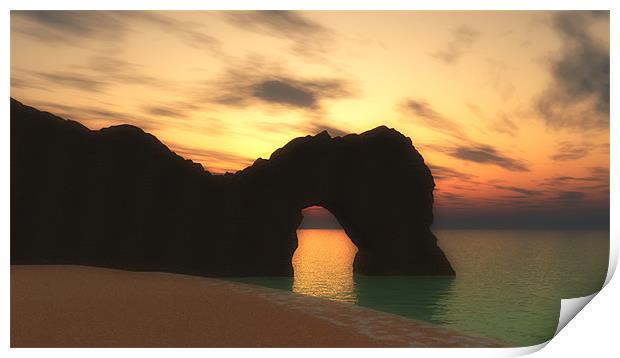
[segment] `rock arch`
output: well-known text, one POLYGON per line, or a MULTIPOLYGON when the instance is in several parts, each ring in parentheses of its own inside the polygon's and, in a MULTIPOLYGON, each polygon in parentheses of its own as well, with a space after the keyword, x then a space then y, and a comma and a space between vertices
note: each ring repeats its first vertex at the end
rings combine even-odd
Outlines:
MULTIPOLYGON (((430 171, 408 138, 392 129, 382 126, 361 134, 331 138, 327 132, 296 139, 274 153, 268 161, 259 159, 253 166, 237 174, 240 178, 241 186, 255 189, 255 183, 270 183, 261 186, 263 190, 247 193, 252 202, 262 203, 260 214, 253 217, 256 222, 269 222, 274 224, 262 227, 261 237, 279 237, 277 246, 288 247, 284 261, 291 255, 294 248, 287 245, 302 219, 301 210, 306 207, 315 205, 324 207, 336 217, 359 251, 354 264, 354 271, 362 274, 385 275, 453 275, 454 271, 438 246, 430 228, 433 218, 432 212, 434 183, 430 171), (278 235, 279 230, 286 231, 286 235, 278 235)), ((274 255, 274 263, 282 261, 274 255)))
POLYGON ((123 125, 92 131, 76 122, 63 119, 11 100, 11 262, 17 264, 61 263, 94 265, 129 269, 179 272, 215 276, 261 276, 292 275, 291 257, 296 246, 295 232, 301 221, 301 209, 311 205, 323 206, 334 214, 359 250, 354 265, 355 272, 371 275, 454 275, 453 270, 431 232, 434 182, 431 173, 409 138, 384 126, 362 133, 333 138, 326 132, 294 139, 273 153, 268 160, 258 159, 251 166, 234 174, 214 175, 171 151, 154 137, 133 126, 123 125))

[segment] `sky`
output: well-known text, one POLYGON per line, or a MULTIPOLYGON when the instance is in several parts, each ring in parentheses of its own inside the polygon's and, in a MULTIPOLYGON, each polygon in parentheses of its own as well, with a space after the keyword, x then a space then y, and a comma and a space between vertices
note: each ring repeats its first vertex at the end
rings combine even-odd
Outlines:
POLYGON ((478 11, 368 11, 246 12, 188 11, 149 12, 11 11, 11 96, 24 103, 80 122, 92 129, 127 123, 141 127, 183 157, 194 160, 213 173, 233 172, 251 164, 258 157, 265 158, 293 138, 327 130, 333 136, 364 132, 383 124, 409 136, 431 169, 436 181, 435 204, 436 227, 453 228, 604 228, 609 226, 609 12, 478 11))

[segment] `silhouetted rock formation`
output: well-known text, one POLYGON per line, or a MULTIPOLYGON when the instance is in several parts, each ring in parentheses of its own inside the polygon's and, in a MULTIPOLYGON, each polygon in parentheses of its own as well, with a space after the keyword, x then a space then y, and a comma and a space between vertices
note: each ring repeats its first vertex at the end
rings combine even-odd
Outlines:
POLYGON ((78 123, 36 110, 11 99, 11 263, 16 264, 82 264, 141 270, 169 271, 213 276, 272 275, 292 275, 291 257, 297 245, 296 230, 302 219, 301 209, 313 205, 323 206, 334 214, 359 250, 354 265, 355 272, 366 274, 431 275, 454 275, 453 271, 431 232, 434 181, 431 173, 409 139, 396 131, 382 126, 358 135, 331 138, 327 132, 294 139, 271 155, 269 160, 259 159, 251 166, 235 174, 212 175, 200 166, 173 153, 153 136, 133 126, 123 125, 92 131, 78 123))

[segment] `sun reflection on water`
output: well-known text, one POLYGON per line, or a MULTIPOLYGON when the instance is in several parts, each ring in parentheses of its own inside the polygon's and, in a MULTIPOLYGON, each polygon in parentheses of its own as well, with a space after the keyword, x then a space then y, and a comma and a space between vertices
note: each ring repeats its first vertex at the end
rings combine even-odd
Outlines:
POLYGON ((292 263, 294 270, 294 276, 293 291, 298 293, 347 302, 356 303, 357 299, 354 288, 353 271, 352 265, 357 249, 343 230, 311 229, 298 229, 297 233, 298 239, 298 247, 292 258, 292 263))

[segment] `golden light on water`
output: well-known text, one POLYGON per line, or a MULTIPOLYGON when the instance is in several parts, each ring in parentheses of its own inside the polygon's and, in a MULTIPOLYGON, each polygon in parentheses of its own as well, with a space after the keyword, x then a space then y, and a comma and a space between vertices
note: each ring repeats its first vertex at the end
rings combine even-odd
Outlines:
POLYGON ((301 229, 297 231, 298 241, 298 247, 292 258, 292 262, 294 270, 294 278, 293 291, 298 293, 342 301, 356 303, 357 299, 354 288, 353 273, 353 261, 357 252, 357 248, 343 230, 311 229, 301 229))

